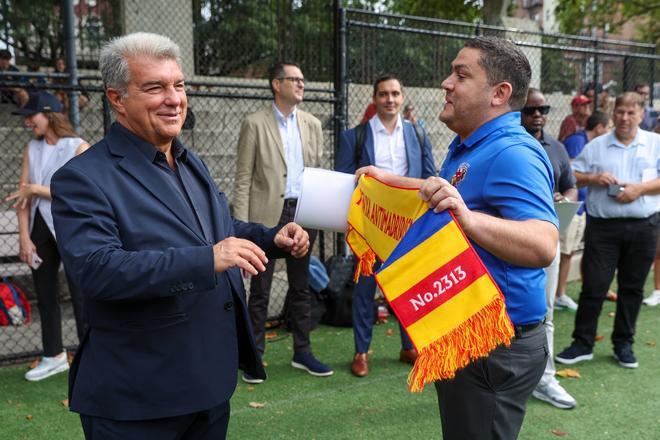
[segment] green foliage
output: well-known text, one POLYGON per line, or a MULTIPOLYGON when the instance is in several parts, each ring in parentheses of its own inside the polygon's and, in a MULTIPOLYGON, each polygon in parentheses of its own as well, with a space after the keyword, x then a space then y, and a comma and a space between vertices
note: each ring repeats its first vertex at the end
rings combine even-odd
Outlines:
MULTIPOLYGON (((423 87, 435 87, 442 81, 449 71, 451 62, 463 45, 463 41, 458 39, 385 30, 380 30, 365 28, 355 28, 349 33, 348 48, 350 62, 349 67, 349 78, 356 83, 371 83, 379 76, 388 72, 393 72, 403 79, 406 86, 423 87)), ((393 23, 389 19, 386 24, 398 24, 405 25, 406 23, 393 23)))
POLYGON ((542 63, 541 82, 544 93, 560 92, 564 94, 571 94, 578 88, 581 68, 580 61, 574 61, 567 59, 565 52, 547 49, 542 51, 542 63))
POLYGON ((214 75, 241 74, 249 75, 250 68, 264 69, 263 64, 267 64, 266 58, 271 58, 275 52, 277 43, 276 28, 273 24, 275 15, 274 4, 266 1, 256 2, 246 2, 227 0, 207 0, 201 2, 200 6, 205 13, 194 26, 195 49, 197 70, 198 74, 214 75))
POLYGON ((52 60, 63 53, 63 32, 61 16, 53 12, 59 9, 59 2, 52 0, 9 0, 3 5, 2 14, 3 18, 0 22, 0 30, 4 36, 8 29, 19 53, 32 60, 43 61, 48 59, 52 60))
POLYGON ((262 77, 270 64, 276 60, 287 60, 301 63, 304 72, 311 78, 329 80, 332 76, 333 38, 333 2, 329 0, 309 0, 297 1, 283 0, 271 1, 259 0, 251 1, 229 0, 199 0, 195 6, 197 10, 194 32, 196 47, 196 70, 198 74, 262 77))
MULTIPOLYGON (((4 40, 5 35, 9 34, 10 38, 5 43, 14 45, 20 62, 31 62, 43 65, 53 65, 55 59, 64 56, 64 39, 63 16, 61 9, 62 2, 58 0, 5 0, 0 7, 0 34, 4 40)), ((77 21, 77 34, 79 51, 78 56, 80 61, 89 61, 94 66, 98 57, 98 51, 102 42, 121 33, 119 16, 120 6, 120 0, 99 0, 93 12, 86 14, 80 14, 77 21)))
POLYGON ((390 0, 388 4, 393 12, 401 14, 433 18, 447 19, 472 22, 481 17, 481 12, 480 1, 474 0, 459 1, 451 0, 390 0))
POLYGON ((637 38, 642 41, 656 44, 660 44, 660 4, 657 0, 651 1, 636 0, 623 2, 615 0, 557 0, 556 15, 562 32, 574 34, 590 34, 593 26, 601 31, 609 27, 609 33, 618 31, 622 25, 631 20, 636 20, 637 38))
MULTIPOLYGON (((263 77, 269 64, 276 59, 286 59, 300 63, 307 77, 329 82, 333 78, 334 44, 333 0, 277 0, 273 1, 257 0, 248 1, 234 0, 194 0, 195 15, 196 69, 197 74, 259 77, 263 77)), ((359 48, 350 48, 353 52, 365 49, 380 54, 379 60, 364 68, 360 78, 367 78, 369 83, 374 74, 396 69, 399 65, 417 70, 418 76, 432 81, 438 66, 445 67, 445 52, 437 44, 429 45, 428 39, 411 36, 396 35, 389 31, 369 34, 369 41, 362 41, 359 48), (399 48, 402 53, 394 53, 393 47, 399 48)), ((459 2, 448 0, 347 0, 342 3, 344 7, 380 12, 459 20, 473 22, 480 17, 481 11, 478 0, 459 2)))

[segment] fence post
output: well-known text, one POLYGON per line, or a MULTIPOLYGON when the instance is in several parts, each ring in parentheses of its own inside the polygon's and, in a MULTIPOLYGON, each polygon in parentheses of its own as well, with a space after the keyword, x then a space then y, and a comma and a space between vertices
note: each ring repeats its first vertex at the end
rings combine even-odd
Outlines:
POLYGON ((599 66, 598 45, 598 39, 596 35, 596 31, 594 27, 593 32, 593 38, 594 52, 593 57, 594 61, 593 72, 594 97, 593 101, 594 103, 594 109, 598 109, 599 101, 598 85, 599 81, 599 66))
MULTIPOLYGON (((653 101, 655 97, 654 94, 655 76, 656 70, 655 72, 656 64, 657 60, 651 58, 650 63, 649 72, 649 84, 650 92, 649 101, 651 106, 653 106, 653 101)), ((648 49, 651 54, 656 54, 657 48, 655 44, 652 49, 648 49)))
MULTIPOLYGON (((340 134, 346 127, 346 114, 348 94, 346 89, 347 67, 347 36, 346 13, 345 9, 341 7, 341 0, 335 0, 335 45, 336 49, 335 64, 335 95, 334 122, 333 126, 334 132, 334 158, 336 158, 339 147, 340 134)), ((344 245, 344 234, 336 233, 335 254, 343 253, 344 245)))
POLYGON ((69 76, 69 85, 72 86, 69 91, 69 118, 74 128, 78 133, 80 130, 78 93, 75 87, 78 81, 75 36, 75 17, 74 13, 73 0, 62 0, 61 6, 63 10, 64 22, 65 49, 66 55, 67 68, 69 76))

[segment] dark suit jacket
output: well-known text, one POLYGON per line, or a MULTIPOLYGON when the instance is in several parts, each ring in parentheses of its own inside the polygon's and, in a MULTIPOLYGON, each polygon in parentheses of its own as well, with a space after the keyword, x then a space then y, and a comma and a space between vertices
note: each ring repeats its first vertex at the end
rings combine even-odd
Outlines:
POLYGON ((189 150, 187 157, 190 168, 205 184, 210 196, 214 238, 206 241, 195 225, 190 208, 167 189, 166 179, 136 146, 126 130, 115 124, 104 139, 60 169, 52 178, 53 214, 58 242, 65 267, 82 294, 88 328, 76 354, 70 374, 70 408, 77 413, 120 420, 135 420, 168 417, 204 410, 228 401, 234 390, 239 366, 253 376, 266 378, 260 358, 256 351, 247 313, 244 288, 239 270, 234 268, 220 274, 214 273, 212 244, 233 235, 249 238, 267 252, 274 251, 273 239, 276 231, 258 225, 232 221, 224 194, 219 192, 203 162, 189 150))
MULTIPOLYGON (((420 147, 417 135, 413 126, 410 122, 402 119, 403 126, 404 142, 406 149, 408 168, 407 177, 424 178, 437 175, 437 171, 435 166, 430 143, 428 136, 424 136, 424 145, 420 147)), ((340 143, 335 162, 335 170, 351 174, 355 172, 357 168, 369 165, 373 165, 375 161, 374 140, 372 131, 368 123, 365 132, 363 151, 361 152, 359 164, 355 163, 356 128, 343 131, 340 135, 340 143)))

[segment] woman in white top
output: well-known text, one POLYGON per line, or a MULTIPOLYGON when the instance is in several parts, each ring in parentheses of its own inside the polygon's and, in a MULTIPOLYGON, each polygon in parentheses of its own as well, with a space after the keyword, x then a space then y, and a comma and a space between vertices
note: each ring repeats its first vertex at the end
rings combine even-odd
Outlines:
MULTIPOLYGON (((59 296, 58 275, 61 259, 56 245, 51 206, 50 180, 55 172, 74 156, 89 148, 89 144, 78 137, 66 116, 61 113, 63 104, 48 92, 40 92, 31 96, 27 105, 12 113, 25 116, 25 126, 33 131, 34 138, 24 148, 19 189, 5 199, 15 201, 19 225, 20 259, 31 267, 41 323, 44 356, 38 365, 26 373, 25 378, 32 381, 40 380, 68 369, 67 355, 63 348, 59 296)), ((83 328, 81 299, 77 290, 67 277, 79 339, 81 341, 83 328)))

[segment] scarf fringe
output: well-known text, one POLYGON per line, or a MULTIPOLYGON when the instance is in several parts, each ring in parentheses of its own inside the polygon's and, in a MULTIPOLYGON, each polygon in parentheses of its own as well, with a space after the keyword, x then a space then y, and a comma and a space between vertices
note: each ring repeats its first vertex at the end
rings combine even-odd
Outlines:
POLYGON ((374 251, 369 248, 365 253, 359 256, 356 256, 358 260, 356 266, 354 274, 354 282, 357 283, 359 279, 360 275, 367 277, 374 275, 373 268, 376 261, 376 255, 374 251))
POLYGON ((426 384, 439 380, 450 379, 455 376, 456 371, 463 368, 476 359, 486 356, 500 344, 509 346, 514 334, 514 328, 507 314, 502 296, 497 294, 494 300, 451 331, 419 351, 419 355, 408 377, 408 387, 411 392, 421 392, 426 384))

